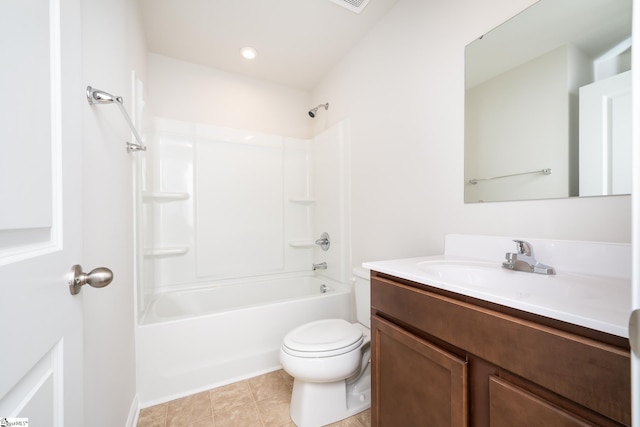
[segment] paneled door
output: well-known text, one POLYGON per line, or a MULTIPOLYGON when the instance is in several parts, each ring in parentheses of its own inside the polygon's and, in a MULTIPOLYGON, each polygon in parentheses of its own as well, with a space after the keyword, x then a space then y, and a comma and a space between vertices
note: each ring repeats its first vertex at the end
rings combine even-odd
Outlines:
POLYGON ((632 119, 631 70, 609 78, 598 81, 580 88, 579 103, 579 170, 580 196, 630 194, 632 183, 632 119))
POLYGON ((0 419, 26 418, 30 426, 81 426, 83 414, 82 383, 82 296, 69 294, 68 275, 72 265, 81 263, 81 136, 80 109, 85 99, 81 77, 80 36, 80 0, 1 0, 0 5, 0 358, 0 419))

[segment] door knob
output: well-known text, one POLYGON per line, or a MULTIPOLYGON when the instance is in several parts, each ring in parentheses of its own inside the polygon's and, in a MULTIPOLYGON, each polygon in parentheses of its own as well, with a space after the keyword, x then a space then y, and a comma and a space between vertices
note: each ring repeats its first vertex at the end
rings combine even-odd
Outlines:
POLYGON ((70 292, 73 296, 79 293, 83 285, 88 284, 95 288, 101 288, 110 284, 113 279, 113 274, 111 270, 105 267, 101 267, 91 270, 88 274, 83 272, 81 265, 74 265, 71 269, 69 283, 70 292))
POLYGON ((629 326, 628 328, 630 345, 632 352, 636 355, 640 355, 640 344, 638 341, 638 327, 640 323, 640 309, 634 309, 629 318, 629 326))

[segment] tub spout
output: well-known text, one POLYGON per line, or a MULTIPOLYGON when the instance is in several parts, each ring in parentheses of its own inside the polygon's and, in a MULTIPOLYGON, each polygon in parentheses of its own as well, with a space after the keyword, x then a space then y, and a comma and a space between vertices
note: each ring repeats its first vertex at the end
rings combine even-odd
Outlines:
POLYGON ((314 271, 320 269, 327 269, 327 263, 325 262, 321 262, 323 263, 313 264, 313 269, 314 271))

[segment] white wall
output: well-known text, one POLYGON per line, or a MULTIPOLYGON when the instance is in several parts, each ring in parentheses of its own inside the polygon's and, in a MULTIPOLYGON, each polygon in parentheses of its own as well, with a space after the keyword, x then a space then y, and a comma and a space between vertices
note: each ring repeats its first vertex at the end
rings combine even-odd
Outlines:
MULTIPOLYGON (((125 426, 132 422, 132 415, 137 410, 134 338, 134 324, 132 158, 125 150, 125 143, 132 136, 116 105, 90 106, 86 104, 82 112, 83 130, 83 177, 84 223, 81 228, 83 235, 83 266, 86 272, 102 265, 114 271, 114 281, 104 289, 83 289, 85 360, 85 420, 83 425, 92 427, 125 426)), ((144 75, 144 49, 135 0, 82 0, 83 70, 85 84, 124 97, 126 109, 131 112, 132 91, 131 70, 135 68, 140 75, 144 75)))
POLYGON ((154 116, 193 123, 199 123, 287 136, 297 138, 310 138, 310 119, 307 112, 311 106, 308 92, 235 74, 174 59, 155 54, 148 54, 148 82, 149 104, 154 116))
POLYGON ((449 233, 463 233, 619 242, 630 242, 630 196, 473 204, 463 204, 464 151, 464 46, 481 35, 531 4, 532 0, 439 1, 401 0, 390 12, 327 76, 313 92, 313 104, 329 101, 331 105, 324 122, 315 122, 316 132, 349 116, 351 124, 352 218, 353 264, 371 260, 434 254, 443 251, 444 236, 449 233))

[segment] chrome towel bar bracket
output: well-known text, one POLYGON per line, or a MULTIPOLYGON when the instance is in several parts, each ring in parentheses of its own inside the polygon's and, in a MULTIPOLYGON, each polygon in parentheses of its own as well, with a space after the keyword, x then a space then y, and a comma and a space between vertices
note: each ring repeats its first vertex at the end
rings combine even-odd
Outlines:
POLYGON ((110 104, 115 103, 119 108, 121 112, 132 132, 135 138, 137 143, 133 143, 127 142, 126 148, 128 152, 139 151, 146 151, 146 146, 142 143, 141 139, 123 104, 123 98, 114 96, 106 92, 87 86, 86 94, 89 105, 100 104, 110 104))

